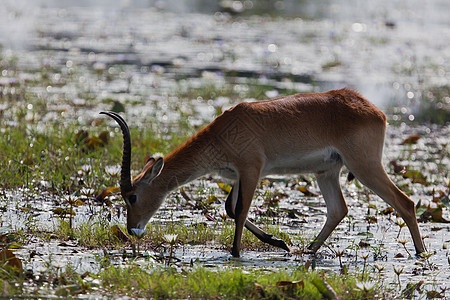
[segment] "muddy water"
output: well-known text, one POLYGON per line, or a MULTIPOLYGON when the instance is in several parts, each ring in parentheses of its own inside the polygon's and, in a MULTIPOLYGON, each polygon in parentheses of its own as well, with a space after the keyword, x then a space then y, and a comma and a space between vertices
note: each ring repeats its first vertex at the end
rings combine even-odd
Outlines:
MULTIPOLYGON (((219 86, 230 83, 243 90, 252 85, 266 85, 273 88, 263 97, 276 97, 285 90, 295 90, 300 92, 319 91, 346 86, 356 88, 370 100, 391 113, 389 117, 392 121, 413 120, 419 113, 424 89, 448 85, 450 47, 448 41, 450 35, 448 1, 379 1, 362 6, 358 1, 321 2, 306 1, 301 5, 289 0, 275 10, 275 16, 267 17, 267 11, 253 16, 251 10, 235 15, 226 13, 223 7, 196 5, 197 1, 185 1, 181 7, 172 1, 150 5, 139 1, 107 3, 88 7, 87 2, 59 4, 54 1, 34 2, 10 1, 0 9, 0 40, 2 57, 15 62, 13 67, 3 69, 0 84, 4 91, 16 82, 24 82, 28 92, 45 102, 46 109, 38 119, 41 126, 60 117, 86 124, 101 110, 110 109, 109 98, 126 104, 126 117, 134 117, 136 126, 150 119, 168 127, 177 122, 181 112, 172 109, 180 104, 175 91, 211 84, 219 86)), ((346 249, 342 261, 352 269, 362 269, 363 260, 354 245, 363 241, 371 245, 359 251, 367 253, 370 266, 378 265, 386 268, 381 274, 388 284, 396 280, 393 267, 405 269, 401 277, 416 282, 423 280, 431 285, 434 281, 440 287, 450 287, 448 256, 449 228, 446 224, 420 223, 428 250, 435 253, 425 267, 410 259, 397 239, 408 239, 407 248, 413 253, 409 232, 404 227, 399 236, 395 216, 377 216, 377 223, 368 225, 365 219, 371 203, 380 211, 387 206, 373 195, 368 196, 353 184, 345 184, 343 188, 350 209, 349 218, 345 219, 322 249, 316 262, 317 268, 331 269, 339 272, 339 261, 333 253, 337 249, 346 249), (381 243, 385 257, 375 259, 373 254, 381 243), (400 252, 406 258, 394 258, 400 252)), ((386 162, 405 155, 405 146, 399 146, 403 136, 419 133, 425 136, 412 150, 414 158, 405 162, 424 170, 434 184, 430 186, 408 183, 414 201, 430 201, 432 190, 446 190, 435 160, 448 169, 449 159, 438 155, 448 147, 449 127, 404 126, 388 131, 386 162)), ((202 265, 275 268, 302 264, 311 257, 273 251, 244 251, 242 259, 232 259, 222 245, 185 246, 176 248, 175 257, 187 264, 193 261, 202 265)), ((290 195, 280 205, 277 220, 282 230, 293 236, 294 246, 300 243, 294 239, 299 236, 311 241, 325 219, 326 208, 321 198, 311 198, 286 188, 286 182, 293 183, 291 178, 270 179, 276 189, 290 195), (304 217, 292 219, 282 212, 295 209, 304 217)), ((93 251, 57 241, 49 243, 33 239, 19 254, 29 261, 29 267, 38 272, 51 262, 57 268, 63 268, 69 260, 78 272, 96 271, 103 251, 93 251), (31 251, 41 254, 30 258, 31 251)), ((56 206, 52 195, 37 195, 39 191, 7 192, 6 212, 1 215, 2 224, 30 225, 51 228, 59 219, 48 210, 56 206), (26 214, 16 205, 25 201, 33 208, 26 214)), ((218 95, 211 103, 195 99, 184 105, 196 113, 192 123, 212 120, 216 105, 230 106, 237 100, 218 95)), ((205 217, 198 211, 178 213, 181 205, 173 194, 153 222, 194 221, 205 217)), ((85 207, 80 207, 74 220, 75 224, 84 222, 96 214, 85 207)), ((205 185, 216 188, 217 177, 191 182, 190 189, 205 185)), ((250 217, 257 219, 263 201, 260 190, 250 217)), ((139 261, 144 264, 156 265, 161 263, 150 257, 139 261)), ((217 219, 223 212, 223 203, 216 207, 217 219)), ((112 223, 125 224, 122 216, 113 219, 112 223)), ((401 184, 409 181, 398 176, 395 181, 401 184)), ((12 103, 0 103, 3 111, 12 103)), ((449 219, 449 211, 444 209, 444 218, 449 219)), ((122 263, 117 251, 116 264, 122 263)), ((217 191, 218 197, 222 199, 226 196, 217 191)))

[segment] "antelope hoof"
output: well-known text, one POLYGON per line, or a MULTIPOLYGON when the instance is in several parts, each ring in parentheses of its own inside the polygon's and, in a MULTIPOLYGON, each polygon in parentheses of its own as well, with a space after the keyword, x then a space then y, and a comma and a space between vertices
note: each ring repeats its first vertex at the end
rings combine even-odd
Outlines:
POLYGON ((306 249, 305 249, 302 251, 302 255, 303 254, 315 255, 316 253, 317 252, 312 250, 308 248, 306 249))
POLYGON ((291 251, 290 247, 284 242, 284 240, 273 237, 270 237, 270 240, 267 242, 271 245, 282 249, 285 250, 290 253, 291 251))
POLYGON ((235 249, 233 246, 231 253, 232 256, 236 258, 239 258, 240 256, 240 251, 235 249))

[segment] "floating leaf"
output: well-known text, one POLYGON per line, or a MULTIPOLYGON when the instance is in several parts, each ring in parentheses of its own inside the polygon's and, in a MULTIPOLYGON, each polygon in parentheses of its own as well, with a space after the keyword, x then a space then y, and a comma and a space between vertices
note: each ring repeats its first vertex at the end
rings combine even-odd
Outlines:
POLYGON ((215 195, 212 195, 208 196, 206 203, 208 204, 217 203, 219 202, 219 200, 215 195))
POLYGON ((394 209, 392 207, 388 207, 380 212, 382 213, 380 214, 386 215, 390 214, 394 212, 394 209))
POLYGON ((401 142, 401 145, 409 144, 408 145, 416 144, 421 137, 420 135, 416 134, 414 135, 412 135, 408 137, 401 142))
POLYGON ((20 249, 22 248, 22 244, 15 242, 10 243, 8 245, 8 249, 20 249))
POLYGON ((227 193, 230 193, 232 189, 232 187, 224 183, 220 183, 221 182, 217 183, 217 184, 221 190, 222 190, 227 193))
POLYGON ((73 242, 75 243, 70 243, 66 242, 62 241, 64 242, 60 242, 58 245, 58 246, 63 247, 77 247, 79 246, 77 241, 73 242))
POLYGON ((404 178, 407 178, 411 179, 413 183, 419 183, 424 185, 428 185, 427 178, 424 174, 417 170, 407 170, 403 175, 404 178))
MULTIPOLYGON (((450 203, 450 194, 446 194, 445 192, 441 190, 441 191, 437 192, 440 194, 438 196, 433 196, 433 200, 432 201, 436 203, 440 203, 439 202, 448 207, 450 203)), ((433 194, 434 195, 434 191, 433 194)))
POLYGON ((359 245, 360 248, 366 248, 370 246, 370 244, 366 242, 361 240, 358 245, 359 245))
POLYGON ((443 213, 442 208, 442 206, 439 206, 434 208, 428 207, 426 211, 421 214, 419 218, 420 221, 425 222, 429 221, 441 223, 450 223, 450 221, 443 218, 442 213, 443 213))
POLYGON ((363 232, 358 232, 358 234, 356 235, 360 236, 373 237, 373 233, 372 233, 368 231, 361 231, 363 232))
POLYGON ((368 223, 370 224, 374 224, 378 222, 378 220, 376 216, 366 216, 366 218, 365 218, 368 223))
POLYGON ((296 189, 299 191, 303 193, 304 195, 314 197, 318 196, 318 194, 309 190, 307 186, 300 186, 296 189))
POLYGON ((1 266, 5 267, 9 267, 21 272, 23 271, 22 264, 21 260, 15 256, 15 255, 11 250, 7 249, 3 249, 0 253, 0 262, 1 266))
POLYGON ((426 210, 427 212, 427 206, 422 205, 422 203, 420 199, 416 205, 416 216, 421 216, 426 210))
POLYGON ((442 298, 446 297, 445 296, 444 294, 434 290, 429 290, 431 291, 427 291, 427 299, 442 298))
POLYGON ((288 209, 284 211, 288 212, 287 213, 287 215, 289 218, 296 219, 301 218, 307 216, 307 214, 305 214, 296 209, 288 209))
POLYGON ((439 231, 445 228, 441 227, 433 227, 432 226, 431 231, 439 231))
POLYGON ((402 253, 398 253, 393 257, 396 258, 404 258, 404 255, 402 253))
POLYGON ((72 205, 76 206, 80 206, 84 205, 84 202, 80 199, 79 198, 75 200, 72 204, 72 205))

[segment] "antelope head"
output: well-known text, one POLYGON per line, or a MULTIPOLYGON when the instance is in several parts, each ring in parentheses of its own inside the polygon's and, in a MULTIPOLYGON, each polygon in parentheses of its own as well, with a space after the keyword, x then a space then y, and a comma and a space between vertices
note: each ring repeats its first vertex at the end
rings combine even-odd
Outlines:
POLYGON ((164 162, 162 158, 155 159, 151 158, 147 161, 141 173, 131 180, 131 140, 129 128, 121 116, 113 112, 102 112, 99 114, 104 114, 114 119, 119 125, 122 131, 123 137, 123 150, 121 171, 120 184, 121 194, 125 202, 127 211, 127 229, 130 234, 133 234, 132 229, 144 229, 148 221, 160 207, 167 192, 160 188, 154 181, 158 176, 163 168, 164 162))

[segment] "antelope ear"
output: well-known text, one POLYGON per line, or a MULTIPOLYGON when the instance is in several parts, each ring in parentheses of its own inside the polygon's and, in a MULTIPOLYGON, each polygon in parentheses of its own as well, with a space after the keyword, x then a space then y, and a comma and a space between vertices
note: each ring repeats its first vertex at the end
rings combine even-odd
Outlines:
MULTIPOLYGON (((163 157, 162 159, 161 157, 156 160, 151 168, 148 168, 148 169, 143 177, 143 180, 148 184, 161 173, 162 168, 163 169, 164 164, 163 157)), ((154 161, 153 157, 152 160, 154 161)), ((151 162, 151 160, 148 161, 151 162)))

